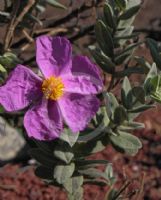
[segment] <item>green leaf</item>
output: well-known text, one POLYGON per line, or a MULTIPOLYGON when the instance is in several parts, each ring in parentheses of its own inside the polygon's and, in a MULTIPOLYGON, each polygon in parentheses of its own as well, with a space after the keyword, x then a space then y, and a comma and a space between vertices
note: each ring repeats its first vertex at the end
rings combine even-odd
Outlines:
MULTIPOLYGON (((51 155, 52 155, 52 149, 53 151, 52 147, 51 142, 41 141, 37 140, 33 140, 38 148, 42 150, 42 151, 51 155)), ((55 144, 54 145, 55 147, 55 144)))
POLYGON ((136 130, 138 129, 142 129, 145 128, 144 124, 142 123, 140 123, 132 121, 133 122, 128 121, 126 122, 122 125, 118 126, 117 129, 121 131, 126 131, 124 132, 128 131, 126 132, 136 130))
POLYGON ((78 139, 79 142, 86 142, 91 140, 97 137, 102 134, 102 133, 108 125, 110 121, 107 114, 106 109, 107 108, 103 107, 99 110, 101 110, 102 117, 102 121, 98 124, 100 125, 94 129, 93 129, 88 133, 85 135, 81 135, 81 133, 78 139))
POLYGON ((140 4, 141 4, 141 0, 128 0, 127 6, 127 10, 140 4))
POLYGON ((140 5, 135 5, 137 6, 132 7, 124 12, 122 15, 120 15, 119 19, 122 20, 126 20, 134 16, 135 15, 136 15, 140 8, 140 5))
POLYGON ((145 81, 150 78, 154 78, 153 77, 158 75, 158 71, 157 68, 156 63, 153 63, 150 70, 149 71, 145 80, 145 81))
POLYGON ((136 100, 137 100, 143 104, 145 103, 145 90, 142 88, 144 87, 136 86, 132 88, 132 93, 134 97, 135 95, 136 100))
MULTIPOLYGON (((119 23, 118 27, 125 27, 130 26, 133 22, 135 18, 135 15, 133 16, 132 17, 125 20, 120 20, 119 23)), ((126 6, 126 11, 130 9, 139 5, 141 5, 141 0, 128 0, 126 6)))
POLYGON ((161 100, 160 93, 158 94, 152 94, 150 95, 151 99, 152 99, 157 102, 160 103, 161 103, 161 100))
POLYGON ((65 6, 55 0, 46 0, 46 2, 52 6, 59 8, 66 9, 67 9, 65 6))
POLYGON ((56 180, 59 184, 63 184, 72 176, 75 169, 75 167, 74 163, 69 164, 71 165, 59 165, 55 166, 53 175, 56 180))
POLYGON ((128 36, 129 37, 132 33, 134 29, 134 26, 125 26, 127 27, 121 30, 116 32, 116 34, 114 38, 117 39, 130 39, 126 37, 128 36))
MULTIPOLYGON (((132 53, 135 48, 139 46, 139 45, 143 43, 144 42, 139 42, 137 43, 131 44, 129 45, 124 49, 123 50, 119 55, 127 53, 132 53)), ((118 55, 117 54, 117 56, 118 56, 118 55)))
POLYGON ((151 78, 150 79, 148 83, 150 84, 146 87, 148 87, 148 92, 147 92, 153 100, 157 101, 157 102, 161 103, 161 74, 159 74, 155 76, 151 78))
POLYGON ((10 18, 10 14, 11 13, 7 12, 0 11, 0 15, 6 17, 10 18))
POLYGON ((116 198, 115 198, 118 193, 119 192, 115 189, 111 189, 108 195, 107 200, 116 200, 116 198))
POLYGON ((0 64, 4 66, 6 68, 12 68, 16 66, 16 64, 21 63, 21 62, 17 57, 16 55, 10 52, 6 52, 8 53, 3 54, 3 56, 0 56, 0 64))
POLYGON ((147 39, 147 43, 150 49, 151 54, 154 61, 159 69, 161 69, 161 56, 160 56, 158 48, 157 43, 155 40, 151 39, 147 39))
POLYGON ((81 187, 77 190, 76 190, 74 194, 68 193, 68 199, 71 200, 82 200, 83 198, 83 188, 81 187))
POLYGON ((36 4, 36 7, 35 7, 37 11, 42 12, 46 11, 45 10, 45 7, 39 4, 36 4))
POLYGON ((87 168, 89 169, 79 170, 77 171, 84 176, 87 176, 89 178, 102 178, 108 181, 108 177, 107 177, 106 173, 105 173, 94 168, 87 168))
POLYGON ((86 151, 89 153, 87 154, 94 154, 98 152, 101 152, 104 148, 105 150, 106 145, 107 147, 108 142, 106 140, 102 141, 103 140, 97 140, 99 141, 95 141, 92 146, 92 143, 88 143, 87 146, 87 150, 86 151), (88 148, 89 148, 89 152, 88 152, 88 148))
POLYGON ((76 160, 75 162, 77 167, 80 168, 90 168, 102 165, 107 165, 109 162, 106 160, 76 160))
POLYGON ((112 28, 113 29, 117 28, 116 27, 115 17, 113 11, 112 7, 109 5, 111 4, 105 3, 104 8, 104 17, 106 25, 112 28))
POLYGON ((107 175, 109 182, 110 185, 112 185, 116 182, 116 178, 113 173, 113 169, 111 164, 107 165, 107 166, 105 170, 105 174, 107 175))
POLYGON ((113 51, 114 47, 112 37, 110 31, 108 30, 103 22, 99 20, 99 22, 98 20, 95 26, 95 32, 97 41, 101 49, 105 54, 106 55, 110 57, 113 57, 113 51))
POLYGON ((123 81, 121 92, 121 99, 124 106, 124 107, 128 109, 131 108, 132 104, 132 100, 133 100, 131 89, 132 89, 131 86, 131 85, 129 80, 126 76, 123 81))
POLYGON ((72 133, 70 129, 65 128, 63 132, 61 133, 60 138, 62 140, 66 142, 72 147, 76 142, 79 136, 79 133, 72 133))
POLYGON ((114 112, 114 123, 118 125, 124 122, 127 118, 127 114, 123 106, 120 106, 116 108, 114 112))
POLYGON ((5 73, 7 72, 5 68, 4 69, 3 65, 0 64, 0 72, 5 73))
POLYGON ((41 26, 43 26, 43 22, 37 17, 36 17, 30 13, 26 13, 28 14, 26 16, 30 18, 31 18, 31 20, 36 22, 37 23, 41 26))
POLYGON ((128 110, 128 112, 133 113, 139 113, 147 110, 148 109, 153 108, 156 106, 154 105, 148 105, 144 104, 146 105, 141 105, 137 107, 132 108, 134 109, 128 110))
POLYGON ((107 104, 106 105, 107 113, 110 119, 113 115, 115 110, 119 105, 119 104, 115 96, 111 93, 106 93, 105 96, 106 99, 107 97, 107 103, 106 101, 107 104))
POLYGON ((133 33, 134 26, 127 26, 122 29, 117 31, 114 37, 114 41, 120 45, 122 46, 128 41, 126 40, 132 39, 138 36, 140 34, 136 33, 133 33))
POLYGON ((127 4, 127 0, 115 0, 116 5, 120 8, 120 10, 124 11, 126 8, 127 4))
POLYGON ((84 184, 86 184, 90 185, 88 184, 92 185, 103 186, 107 186, 108 185, 107 181, 106 181, 102 179, 92 179, 88 178, 90 179, 86 178, 84 181, 84 184))
POLYGON ((79 190, 83 183, 83 176, 74 176, 70 178, 63 184, 65 188, 67 191, 68 192, 74 195, 77 191, 78 190, 79 190))
POLYGON ((102 68, 101 69, 107 73, 113 74, 114 72, 115 65, 108 56, 106 56, 103 52, 99 52, 97 49, 93 50, 90 48, 91 53, 93 56, 98 65, 102 68))
POLYGON ((42 179, 47 180, 53 180, 53 169, 52 168, 48 168, 43 166, 38 166, 35 171, 35 175, 42 179))
POLYGON ((46 167, 53 168, 53 167, 56 163, 57 162, 54 158, 53 156, 46 152, 45 152, 38 148, 32 148, 34 149, 30 149, 29 152, 34 159, 41 164, 46 167))
POLYGON ((128 124, 131 128, 136 129, 141 129, 145 127, 143 123, 133 121, 129 121, 128 124))
POLYGON ((113 177, 113 169, 111 164, 107 165, 107 166, 105 170, 106 175, 107 173, 107 176, 109 179, 113 177))
POLYGON ((144 69, 140 67, 135 67, 137 66, 133 67, 130 67, 122 71, 119 71, 115 72, 115 77, 121 77, 119 78, 123 77, 127 76, 127 77, 131 75, 132 74, 136 73, 137 74, 144 74, 144 69))
POLYGON ((96 138, 93 139, 87 142, 81 143, 77 143, 73 148, 73 152, 75 152, 75 157, 78 158, 82 157, 83 156, 87 156, 101 151, 106 148, 109 142, 109 140, 107 136, 103 133, 102 134, 100 137, 96 138))
POLYGON ((116 65, 120 65, 124 63, 125 62, 126 62, 131 58, 132 54, 128 52, 124 52, 126 53, 122 53, 121 55, 115 57, 115 61, 116 65))
POLYGON ((139 149, 143 146, 142 145, 139 139, 135 136, 131 134, 124 132, 120 131, 119 130, 118 135, 109 135, 111 142, 115 149, 116 148, 118 149, 116 150, 121 150, 121 151, 131 155, 134 155, 138 150, 139 149))
POLYGON ((146 73, 151 69, 151 65, 142 57, 136 56, 134 56, 134 58, 139 65, 143 68, 145 73, 146 73))
MULTIPOLYGON (((139 113, 134 113, 128 112, 128 117, 130 120, 134 120, 141 114, 139 113)), ((126 131, 125 130, 125 132, 126 132, 126 131)), ((128 131, 127 130, 127 132, 128 132, 128 131)))
MULTIPOLYGON (((122 29, 120 30, 126 29, 126 28, 131 26, 133 24, 135 17, 131 17, 133 18, 130 18, 126 20, 120 20, 118 24, 117 29, 119 30, 122 29)), ((123 35, 122 34, 122 36, 123 36, 123 35)))
POLYGON ((53 153, 56 158, 62 161, 63 161, 68 164, 68 162, 69 164, 74 156, 73 152, 71 151, 71 147, 70 149, 64 142, 64 144, 60 146, 61 145, 57 145, 54 150, 53 153))
POLYGON ((149 93, 150 93, 152 88, 151 87, 150 81, 151 79, 152 78, 156 76, 157 76, 158 73, 157 68, 155 63, 153 63, 153 64, 147 75, 147 76, 144 82, 144 88, 147 96, 149 93))
POLYGON ((77 144, 77 145, 74 150, 75 153, 77 157, 86 156, 102 151, 107 145, 108 144, 107 137, 96 141, 95 139, 94 141, 92 140, 90 141, 84 144, 84 143, 77 144))
POLYGON ((5 112, 6 112, 4 108, 2 108, 4 107, 0 105, 0 114, 4 113, 5 112))

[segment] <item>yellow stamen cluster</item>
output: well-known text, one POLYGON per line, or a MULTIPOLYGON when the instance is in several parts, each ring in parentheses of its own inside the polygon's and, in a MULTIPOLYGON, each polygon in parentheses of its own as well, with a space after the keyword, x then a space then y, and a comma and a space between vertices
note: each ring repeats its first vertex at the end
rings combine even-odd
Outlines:
POLYGON ((42 84, 42 90, 44 94, 47 99, 56 100, 57 100, 63 95, 64 91, 64 85, 61 78, 60 77, 56 77, 52 76, 49 78, 44 80, 42 84))

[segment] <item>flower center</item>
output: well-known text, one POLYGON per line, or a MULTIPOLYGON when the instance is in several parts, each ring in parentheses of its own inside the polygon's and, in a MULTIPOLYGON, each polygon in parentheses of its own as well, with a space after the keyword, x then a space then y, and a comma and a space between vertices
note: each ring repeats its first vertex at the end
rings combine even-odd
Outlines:
POLYGON ((49 78, 44 80, 42 84, 42 90, 44 94, 47 99, 56 100, 57 100, 63 95, 64 91, 64 85, 61 78, 59 76, 58 78, 53 76, 52 76, 49 78))

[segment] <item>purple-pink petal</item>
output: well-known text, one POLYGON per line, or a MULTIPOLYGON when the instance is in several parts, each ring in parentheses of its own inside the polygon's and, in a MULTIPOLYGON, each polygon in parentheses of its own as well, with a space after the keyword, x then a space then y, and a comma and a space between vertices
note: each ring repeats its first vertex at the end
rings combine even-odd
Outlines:
MULTIPOLYGON (((42 90, 42 79, 32 72, 29 68, 19 65, 13 70, 6 83, 6 84, 0 87, 0 104, 2 104, 7 111, 17 111, 23 109, 28 106, 31 105, 24 118, 24 123, 28 136, 40 140, 53 140, 59 137, 63 128, 63 119, 69 127, 74 133, 80 131, 84 130, 99 108, 99 101, 95 95, 103 90, 103 85, 99 70, 96 65, 91 62, 86 56, 75 56, 72 61, 71 54, 72 48, 68 39, 61 37, 39 36, 36 41, 36 57, 37 63, 45 78, 45 79, 53 76, 60 77, 64 85, 64 94, 57 101, 44 98, 42 90)), ((51 84, 50 88, 55 84, 51 84)))
POLYGON ((84 56, 75 56, 72 61, 72 74, 75 76, 81 76, 88 77, 94 86, 95 85, 97 88, 98 86, 97 91, 100 92, 100 88, 102 91, 103 84, 102 79, 100 73, 100 71, 96 65, 90 61, 88 57, 84 56))
POLYGON ((86 95, 91 94, 97 94, 101 91, 103 87, 101 82, 93 77, 89 75, 85 74, 80 74, 78 75, 74 75, 62 76, 63 82, 65 86, 65 90, 66 92, 82 94, 86 95))
POLYGON ((36 59, 37 63, 39 66, 40 70, 41 70, 45 77, 49 77, 53 75, 58 76, 63 73, 69 73, 71 69, 71 58, 72 50, 70 42, 66 38, 62 37, 55 37, 45 36, 41 36, 37 38, 36 43, 37 48, 36 51, 36 59))
POLYGON ((23 109, 29 105, 31 103, 37 99, 39 99, 42 95, 40 88, 41 88, 41 79, 29 69, 28 68, 21 65, 18 65, 12 72, 9 77, 5 85, 1 86, 0 89, 0 102, 7 111, 17 111, 23 109))
POLYGON ((77 132, 85 129, 88 124, 92 118, 96 113, 98 111, 99 105, 99 101, 95 95, 86 95, 67 93, 69 94, 65 94, 58 102, 63 117, 66 123, 70 128, 73 132, 77 132))
POLYGON ((26 112, 24 119, 24 125, 27 131, 28 136, 40 140, 52 140, 59 137, 63 128, 62 119, 62 118, 57 102, 44 99, 38 102, 40 103, 35 104, 31 109, 26 112))

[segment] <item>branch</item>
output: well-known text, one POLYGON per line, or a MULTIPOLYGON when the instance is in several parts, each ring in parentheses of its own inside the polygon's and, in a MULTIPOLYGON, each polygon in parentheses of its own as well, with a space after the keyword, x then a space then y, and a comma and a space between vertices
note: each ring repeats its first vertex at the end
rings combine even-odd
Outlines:
POLYGON ((10 24, 9 24, 6 32, 6 36, 4 40, 4 52, 8 49, 12 36, 14 22, 16 17, 16 15, 18 11, 20 4, 20 0, 16 0, 13 5, 13 10, 11 14, 11 19, 12 17, 10 24))
POLYGON ((16 17, 17 12, 19 8, 20 2, 20 0, 17 0, 14 5, 13 13, 13 17, 10 24, 8 30, 7 28, 7 32, 5 40, 4 51, 7 51, 11 43, 12 37, 14 34, 15 29, 20 22, 21 22, 25 15, 30 9, 34 4, 35 2, 35 0, 29 0, 27 5, 24 8, 17 18, 16 17))

